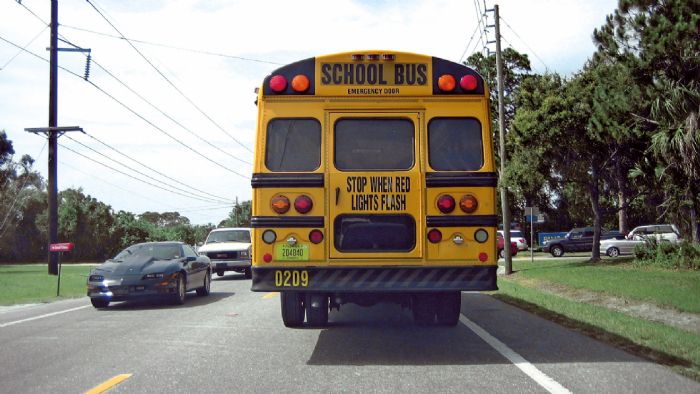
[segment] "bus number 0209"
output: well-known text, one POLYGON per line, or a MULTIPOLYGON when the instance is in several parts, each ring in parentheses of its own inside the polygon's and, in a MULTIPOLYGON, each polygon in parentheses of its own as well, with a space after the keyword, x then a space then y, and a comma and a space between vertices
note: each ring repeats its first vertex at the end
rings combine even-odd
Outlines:
POLYGON ((307 287, 309 283, 309 276, 307 271, 275 271, 275 287, 307 287))

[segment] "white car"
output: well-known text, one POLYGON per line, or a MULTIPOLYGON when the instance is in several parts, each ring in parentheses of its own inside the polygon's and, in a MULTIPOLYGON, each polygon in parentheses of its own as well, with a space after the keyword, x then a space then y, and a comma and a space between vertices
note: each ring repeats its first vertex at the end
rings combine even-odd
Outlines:
POLYGON ((680 233, 677 227, 673 224, 656 224, 654 225, 645 225, 636 227, 627 235, 627 239, 634 240, 643 240, 647 238, 655 238, 659 241, 668 241, 674 243, 678 243, 680 240, 680 233))
MULTIPOLYGON (((510 230, 510 236, 511 242, 516 242, 519 251, 529 250, 528 249, 528 244, 523 233, 521 231, 517 230, 510 230)), ((503 237, 504 237, 504 232, 501 230, 496 231, 503 237)))
POLYGON ((226 271, 234 271, 244 273, 246 279, 252 278, 251 263, 251 230, 248 228, 228 228, 218 228, 211 231, 204 243, 197 250, 198 254, 208 256, 211 261, 212 272, 216 272, 218 276, 223 276, 226 271))

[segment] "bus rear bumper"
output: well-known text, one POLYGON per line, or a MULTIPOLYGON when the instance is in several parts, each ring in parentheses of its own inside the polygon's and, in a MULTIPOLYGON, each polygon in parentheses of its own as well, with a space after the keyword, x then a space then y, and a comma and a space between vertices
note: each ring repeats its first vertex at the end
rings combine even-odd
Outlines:
POLYGON ((496 277, 497 266, 453 266, 431 267, 315 267, 252 267, 252 291, 260 291, 341 292, 363 293, 368 292, 406 292, 465 291, 484 291, 497 290, 496 277))

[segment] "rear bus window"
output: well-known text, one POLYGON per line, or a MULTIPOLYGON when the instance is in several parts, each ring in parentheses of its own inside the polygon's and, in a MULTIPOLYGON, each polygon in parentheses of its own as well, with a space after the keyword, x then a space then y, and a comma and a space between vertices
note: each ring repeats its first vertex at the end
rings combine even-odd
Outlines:
POLYGON ((321 145, 321 123, 315 119, 273 119, 268 123, 266 139, 265 160, 266 167, 271 171, 312 171, 320 167, 321 145))
POLYGON ((412 216, 408 215, 384 215, 380 214, 358 215, 344 214, 336 217, 334 223, 334 245, 337 250, 343 252, 405 252, 413 250, 416 244, 415 234, 416 224, 412 216))
POLYGON ((428 127, 429 163, 433 169, 441 171, 468 171, 480 169, 483 165, 483 142, 480 122, 473 118, 433 118, 429 123, 428 127))
POLYGON ((341 119, 335 123, 335 167, 339 170, 407 170, 413 167, 414 161, 414 143, 415 135, 413 121, 406 119, 393 119, 383 118, 379 119, 359 118, 341 119))

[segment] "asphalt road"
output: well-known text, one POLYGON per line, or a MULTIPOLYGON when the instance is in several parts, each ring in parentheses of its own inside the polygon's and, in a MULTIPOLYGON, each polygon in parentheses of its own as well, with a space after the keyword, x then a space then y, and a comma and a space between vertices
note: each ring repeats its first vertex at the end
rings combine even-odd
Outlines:
POLYGON ((410 312, 390 303, 367 308, 346 305, 330 314, 330 326, 324 329, 286 329, 281 322, 279 294, 249 292, 250 282, 235 273, 213 280, 211 296, 202 298, 190 293, 184 306, 175 306, 153 303, 115 303, 105 310, 92 309, 87 298, 26 307, 0 309, 0 393, 82 393, 120 375, 129 374, 109 393, 137 393, 400 392, 519 393, 523 392, 624 393, 700 393, 700 385, 671 371, 564 328, 482 294, 463 293, 462 317, 457 327, 418 327, 413 324, 410 312))

